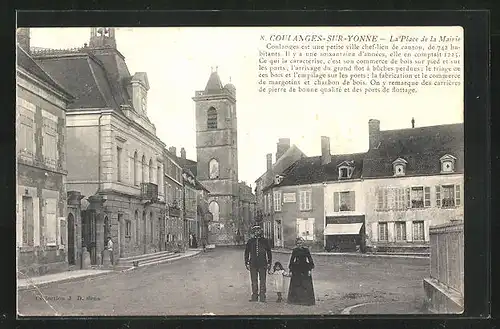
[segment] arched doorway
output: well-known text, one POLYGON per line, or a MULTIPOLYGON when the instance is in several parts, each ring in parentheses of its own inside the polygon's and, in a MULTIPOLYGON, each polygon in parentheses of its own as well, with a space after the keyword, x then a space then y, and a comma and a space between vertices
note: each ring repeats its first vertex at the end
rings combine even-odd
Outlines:
POLYGON ((70 213, 68 216, 67 225, 67 235, 68 261, 69 265, 74 265, 76 264, 75 255, 75 235, 74 218, 73 214, 70 213))

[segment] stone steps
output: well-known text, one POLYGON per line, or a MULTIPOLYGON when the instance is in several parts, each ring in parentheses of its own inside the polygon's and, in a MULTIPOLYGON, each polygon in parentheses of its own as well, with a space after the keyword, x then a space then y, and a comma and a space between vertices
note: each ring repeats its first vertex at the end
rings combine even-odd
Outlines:
POLYGON ((124 258, 120 258, 117 265, 121 267, 124 266, 134 266, 134 263, 138 262, 139 266, 143 264, 148 264, 157 262, 165 259, 169 259, 176 255, 178 255, 171 251, 163 251, 159 252, 128 257, 124 258))

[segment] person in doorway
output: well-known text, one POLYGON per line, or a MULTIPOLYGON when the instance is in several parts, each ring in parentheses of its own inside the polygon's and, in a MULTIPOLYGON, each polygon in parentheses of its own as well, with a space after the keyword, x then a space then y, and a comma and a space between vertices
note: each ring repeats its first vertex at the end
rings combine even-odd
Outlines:
POLYGON ((266 301, 266 273, 271 269, 272 263, 272 254, 269 241, 265 238, 263 238, 263 233, 260 226, 254 226, 252 229, 252 233, 253 237, 249 239, 246 245, 244 254, 245 268, 250 271, 252 294, 250 301, 256 301, 260 299, 261 303, 266 301))
POLYGON ((112 240, 110 236, 108 236, 107 246, 106 247, 110 254, 110 261, 113 266, 114 264, 114 259, 113 248, 113 244, 112 240))
POLYGON ((193 234, 193 239, 192 244, 193 242, 193 248, 198 248, 198 242, 196 237, 197 236, 193 234))
POLYGON ((189 235, 189 247, 192 248, 193 248, 193 238, 194 236, 191 232, 189 235))
POLYGON ((312 257, 308 248, 304 246, 304 240, 301 236, 296 239, 296 248, 293 249, 289 264, 289 268, 291 276, 288 294, 288 303, 302 305, 315 305, 315 297, 312 279, 312 270, 314 267, 314 263, 312 257))

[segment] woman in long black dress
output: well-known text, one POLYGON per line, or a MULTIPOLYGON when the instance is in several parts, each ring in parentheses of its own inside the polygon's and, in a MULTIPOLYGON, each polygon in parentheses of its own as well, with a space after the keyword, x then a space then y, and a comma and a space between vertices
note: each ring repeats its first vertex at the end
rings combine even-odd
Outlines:
POLYGON ((307 305, 315 305, 315 297, 311 271, 314 267, 314 263, 308 248, 304 246, 304 240, 300 236, 296 241, 296 248, 293 249, 289 264, 289 268, 291 275, 291 277, 288 295, 288 303, 292 304, 307 305))

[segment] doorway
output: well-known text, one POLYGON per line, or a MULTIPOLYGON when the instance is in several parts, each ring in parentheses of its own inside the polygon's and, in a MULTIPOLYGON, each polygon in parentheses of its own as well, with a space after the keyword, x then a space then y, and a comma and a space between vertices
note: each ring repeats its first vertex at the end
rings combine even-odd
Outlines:
POLYGON ((68 261, 69 265, 75 265, 76 262, 75 257, 75 232, 74 221, 74 217, 72 213, 71 212, 68 216, 67 223, 67 235, 68 261))
POLYGON ((82 213, 82 247, 86 247, 90 255, 91 265, 97 265, 96 239, 96 214, 95 210, 83 210, 82 213))
POLYGON ((147 228, 146 217, 146 213, 144 210, 143 212, 142 220, 143 224, 143 253, 146 254, 147 252, 147 228))

